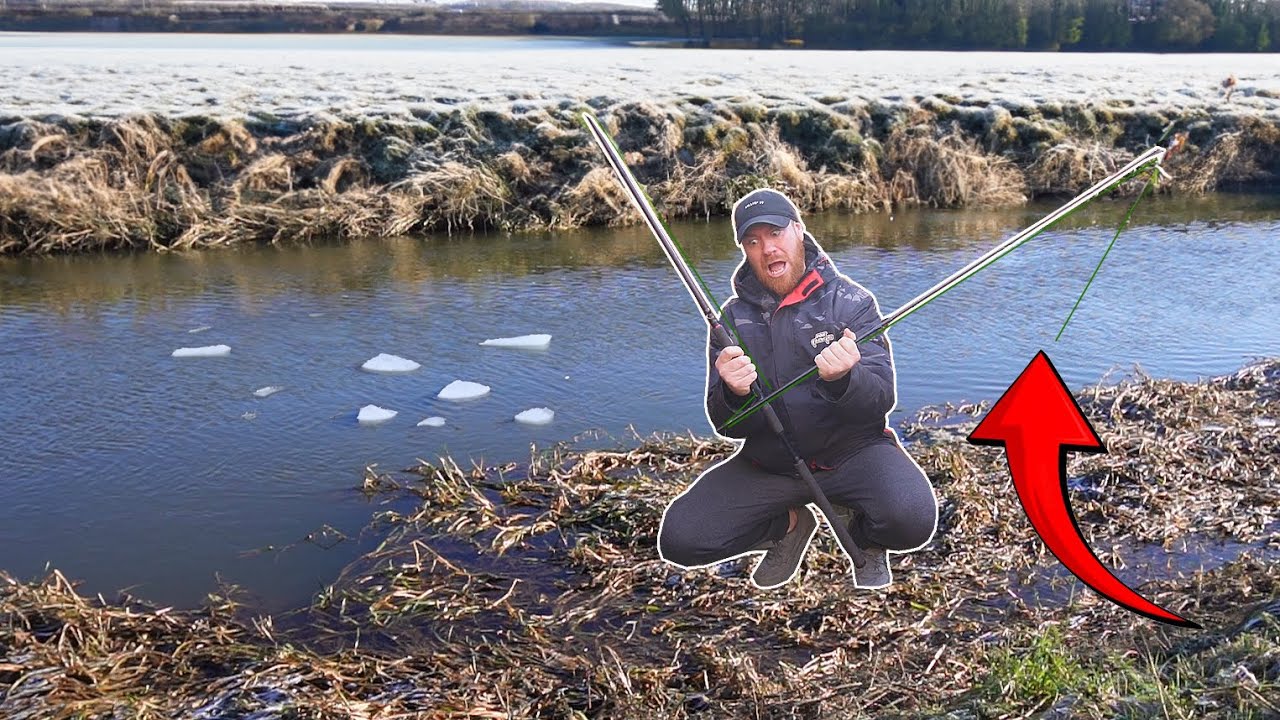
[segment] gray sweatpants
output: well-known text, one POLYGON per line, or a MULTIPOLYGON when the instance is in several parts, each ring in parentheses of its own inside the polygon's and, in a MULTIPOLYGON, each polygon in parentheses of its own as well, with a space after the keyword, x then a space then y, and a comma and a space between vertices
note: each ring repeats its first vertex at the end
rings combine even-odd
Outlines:
MULTIPOLYGON (((687 567, 707 565, 740 555, 767 540, 781 539, 788 526, 788 508, 800 508, 813 500, 806 483, 796 475, 775 475, 736 455, 706 471, 666 508, 658 537, 659 552, 665 560, 687 567)), ((936 499, 926 476, 893 438, 886 436, 883 441, 874 439, 836 468, 812 473, 832 504, 860 508, 863 514, 849 531, 859 546, 878 545, 891 550, 915 550, 929 541, 935 529, 937 517, 936 499)))

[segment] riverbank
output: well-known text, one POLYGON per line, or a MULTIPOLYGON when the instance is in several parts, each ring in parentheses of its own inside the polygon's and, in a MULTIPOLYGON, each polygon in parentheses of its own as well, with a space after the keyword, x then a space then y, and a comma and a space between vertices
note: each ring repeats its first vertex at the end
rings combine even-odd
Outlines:
POLYGON ((597 111, 665 218, 720 215, 746 190, 765 185, 785 189, 807 211, 838 209, 873 212, 914 205, 946 207, 1017 205, 1032 197, 1074 195, 1154 143, 1170 128, 1187 133, 1188 145, 1165 164, 1173 179, 1160 187, 1164 192, 1197 193, 1274 183, 1280 175, 1280 117, 1143 107, 1130 102, 966 102, 957 97, 933 96, 899 102, 823 97, 805 104, 714 101, 587 103, 505 110, 475 106, 415 111, 410 118, 312 116, 294 119, 265 113, 245 119, 149 114, 118 118, 57 118, 0 120, 0 253, 31 254, 101 250, 193 248, 331 237, 383 237, 439 231, 561 229, 639 220, 578 123, 582 110, 597 111))
POLYGON ((0 708, 10 717, 44 717, 60 711, 136 717, 389 716, 416 711, 430 717, 823 716, 987 717, 996 715, 1227 717, 1268 716, 1280 679, 1280 572, 1275 541, 1280 435, 1280 358, 1196 384, 1138 377, 1077 392, 1078 401, 1110 452, 1067 457, 1075 518, 1101 559, 1148 598, 1203 625, 1204 631, 1168 627, 1121 610, 1066 576, 1031 531, 1013 493, 1002 452, 963 441, 985 407, 946 407, 923 413, 903 433, 908 447, 935 485, 941 510, 938 533, 924 551, 892 558, 896 583, 885 592, 856 591, 824 528, 797 582, 764 594, 749 585, 749 563, 680 572, 658 559, 653 541, 664 505, 730 446, 699 438, 658 438, 629 450, 578 452, 560 446, 534 455, 528 464, 464 469, 445 459, 396 474, 367 473, 360 488, 387 504, 369 529, 386 539, 320 593, 312 606, 286 616, 259 617, 229 590, 198 611, 159 610, 135 601, 83 597, 56 571, 38 583, 0 579, 0 708))
POLYGON ((321 237, 376 237, 435 231, 550 229, 631 222, 637 219, 578 123, 581 110, 600 114, 666 218, 721 215, 741 192, 764 183, 786 188, 809 210, 837 208, 879 212, 909 205, 1015 205, 1027 197, 1072 195, 1171 131, 1188 133, 1189 145, 1167 163, 1174 178, 1163 190, 1192 193, 1273 185, 1280 161, 1280 57, 1219 55, 1124 56, 1079 54, 679 50, 626 47, 584 39, 124 34, 16 34, 0 38, 0 60, 11 64, 11 99, 0 112, 0 252, 33 254, 101 249, 206 247, 247 242, 283 242, 321 237), (1229 100, 1219 85, 1228 74, 1239 79, 1229 100))

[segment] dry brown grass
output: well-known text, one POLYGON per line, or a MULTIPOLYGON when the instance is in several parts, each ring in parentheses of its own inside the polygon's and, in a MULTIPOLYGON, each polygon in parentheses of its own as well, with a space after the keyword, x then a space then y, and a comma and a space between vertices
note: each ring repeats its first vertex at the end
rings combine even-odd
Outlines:
POLYGON ((200 223, 210 211, 208 202, 170 149, 146 157, 146 162, 122 168, 109 158, 93 155, 76 155, 62 162, 51 172, 42 175, 30 170, 16 175, 0 175, 0 253, 21 253, 40 254, 72 250, 114 249, 122 246, 162 248, 174 232, 200 223))
POLYGON ((1171 159, 1170 166, 1174 179, 1172 185, 1175 190, 1192 194, 1202 194, 1225 186, 1258 182, 1275 182, 1280 176, 1280 128, 1256 118, 1245 118, 1238 129, 1218 136, 1211 144, 1197 152, 1185 152, 1171 159))
MULTIPOLYGON (((0 252, 34 254, 120 248, 185 248, 238 243, 494 228, 519 230, 639 221, 578 124, 573 108, 499 119, 505 129, 525 127, 527 142, 499 144, 474 111, 459 110, 394 127, 330 118, 297 122, 290 135, 237 121, 202 118, 170 119, 147 115, 104 121, 14 122, 0 128, 0 252)), ((1009 155, 994 155, 955 125, 938 127, 936 118, 906 103, 890 123, 865 117, 860 132, 846 126, 838 155, 830 155, 821 132, 786 136, 812 147, 783 142, 778 125, 826 127, 798 107, 770 121, 767 109, 706 106, 697 118, 678 107, 643 102, 619 104, 601 114, 666 218, 721 215, 746 191, 766 185, 788 191, 807 212, 841 208, 865 213, 907 203, 949 207, 1018 204, 1029 194, 1075 192, 1132 152, 1096 139, 1072 138, 1046 148, 1022 148, 1016 135, 1001 140, 1009 155), (881 137, 858 135, 872 128, 888 128, 881 137)), ((1280 128, 1274 122, 1248 117, 1204 147, 1172 158, 1170 191, 1199 193, 1227 184, 1273 182, 1280 166, 1280 128)))
POLYGON ((231 207, 220 216, 192 225, 169 246, 175 249, 226 246, 248 241, 266 243, 310 242, 330 238, 359 238, 385 235, 387 217, 393 217, 388 198, 368 193, 348 192, 335 196, 321 188, 290 193, 279 197, 269 204, 248 204, 231 207))
POLYGON ((1114 172, 1131 159, 1131 155, 1095 142, 1086 143, 1064 142, 1056 145, 1036 158, 1026 170, 1027 187, 1032 194, 1062 195, 1075 195, 1114 172))
POLYGON ((331 195, 337 194, 347 186, 353 185, 360 186, 363 182, 365 174, 362 161, 352 157, 343 157, 330 164, 320 180, 319 185, 322 190, 331 195))
POLYGON ((535 177, 534 170, 519 152, 513 151, 508 151, 496 157, 496 166, 505 178, 516 184, 525 184, 531 182, 535 177))
POLYGON ((730 156, 718 150, 703 150, 695 157, 692 163, 677 163, 668 178, 655 186, 655 193, 662 201, 663 214, 673 217, 700 215, 708 219, 712 215, 725 213, 731 208, 733 199, 729 198, 727 190, 727 164, 730 156))
POLYGON ((277 153, 264 156, 254 161, 237 177, 232 186, 235 197, 243 202, 250 199, 247 194, 266 194, 279 195, 294 191, 295 174, 292 163, 286 155, 277 153))
POLYGON ((429 216, 423 223, 428 226, 442 224, 447 232, 484 227, 503 217, 512 201, 510 190, 499 175, 486 166, 470 166, 458 161, 449 160, 434 167, 419 168, 408 178, 391 186, 388 190, 422 198, 429 216))
MULTIPOLYGON (((229 169, 236 170, 245 166, 250 158, 258 152, 259 145, 256 139, 241 123, 234 121, 219 121, 217 130, 195 145, 194 150, 200 154, 218 158, 224 162, 229 169)), ((162 135, 162 130, 153 125, 148 128, 147 137, 152 138, 162 135)))
POLYGON ((677 163, 666 180, 656 185, 655 194, 662 199, 663 212, 671 216, 724 214, 742 194, 759 187, 772 187, 787 193, 802 210, 813 211, 844 209, 862 212, 883 207, 886 187, 880 180, 873 160, 869 167, 812 170, 808 163, 794 147, 782 141, 777 128, 772 126, 767 129, 753 128, 746 132, 748 139, 740 143, 731 143, 732 150, 722 148, 700 151, 692 163, 677 163))
POLYGON ((910 129, 900 128, 891 134, 886 146, 886 165, 895 172, 890 184, 895 190, 894 202, 907 201, 941 207, 955 207, 973 205, 1015 205, 1026 201, 1026 186, 1022 174, 1010 159, 985 152, 974 139, 967 138, 954 126, 939 137, 918 132, 916 128, 910 129))
POLYGON ((571 228, 586 225, 616 225, 637 223, 642 221, 641 215, 610 170, 606 166, 589 169, 577 183, 566 189, 558 200, 559 212, 549 225, 556 228, 571 228))
POLYGON ((678 108, 671 106, 663 106, 652 102, 644 101, 620 106, 611 112, 612 122, 606 125, 621 149, 630 149, 670 158, 683 145, 683 134, 686 118, 678 108))

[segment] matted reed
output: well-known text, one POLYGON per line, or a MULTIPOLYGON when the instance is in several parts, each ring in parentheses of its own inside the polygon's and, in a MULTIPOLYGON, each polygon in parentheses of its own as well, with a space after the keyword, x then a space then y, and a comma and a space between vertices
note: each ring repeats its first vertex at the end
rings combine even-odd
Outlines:
POLYGON ((985 404, 929 408, 902 429, 903 440, 936 486, 941 518, 935 539, 919 553, 892 556, 896 583, 884 592, 854 589, 845 558, 822 530, 797 581, 768 593, 753 588, 741 560, 684 572, 658 559, 654 540, 663 509, 701 470, 733 450, 725 441, 668 435, 618 449, 534 448, 527 462, 465 467, 447 457, 394 474, 368 468, 358 490, 389 502, 369 526, 382 542, 346 568, 307 608, 270 618, 237 604, 233 587, 213 596, 200 611, 161 610, 130 599, 85 598, 58 572, 33 582, 0 579, 0 710, 8 717, 607 717, 1024 716, 1042 713, 1098 718, 1138 714, 1227 718, 1272 715, 1280 682, 1280 570, 1276 510, 1280 497, 1280 360, 1267 360, 1222 377, 1189 384, 1134 374, 1081 390, 1076 398, 1110 452, 1070 455, 1066 468, 1075 518, 1101 559, 1150 599, 1203 624, 1204 631, 1168 627, 1126 612, 1080 585, 1047 553, 1019 508, 1002 452, 963 442, 985 404))

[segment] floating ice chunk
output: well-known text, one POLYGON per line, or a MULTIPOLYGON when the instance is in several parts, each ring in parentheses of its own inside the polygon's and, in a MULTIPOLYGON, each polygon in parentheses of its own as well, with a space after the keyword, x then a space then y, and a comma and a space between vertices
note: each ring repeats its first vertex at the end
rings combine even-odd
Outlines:
POLYGON ((533 334, 516 337, 488 339, 479 344, 483 346, 541 350, 547 348, 551 340, 551 334, 533 334))
POLYGON ((440 427, 444 426, 446 422, 443 417, 433 416, 434 417, 429 417, 417 423, 417 427, 440 427))
POLYGON ((255 397, 264 398, 274 394, 283 390, 283 386, 267 386, 256 390, 253 393, 255 397))
POLYGON ((554 419, 554 411, 544 407, 539 407, 526 410, 516 415, 514 419, 518 422, 531 425, 542 425, 549 424, 554 419))
POLYGON ((220 344, 211 346, 184 348, 180 348, 173 351, 172 357, 220 357, 229 355, 232 349, 226 345, 220 344))
POLYGON ((385 409, 372 404, 364 406, 360 410, 357 418, 358 424, 370 425, 379 424, 389 421, 397 415, 397 411, 385 409))
POLYGON ((464 400, 482 397, 490 392, 490 387, 482 384, 460 380, 455 380, 440 391, 437 398, 447 400, 464 400))
POLYGON ((188 333, 193 334, 203 332, 211 329, 211 326, 206 325, 198 327, 188 330, 188 333))
POLYGON ((1254 425, 1259 428, 1271 428, 1276 427, 1277 421, 1272 418, 1254 418, 1254 425))
POLYGON ((419 363, 393 355, 382 353, 365 362, 362 366, 363 370, 374 372, 393 373, 412 372, 420 367, 419 363))

